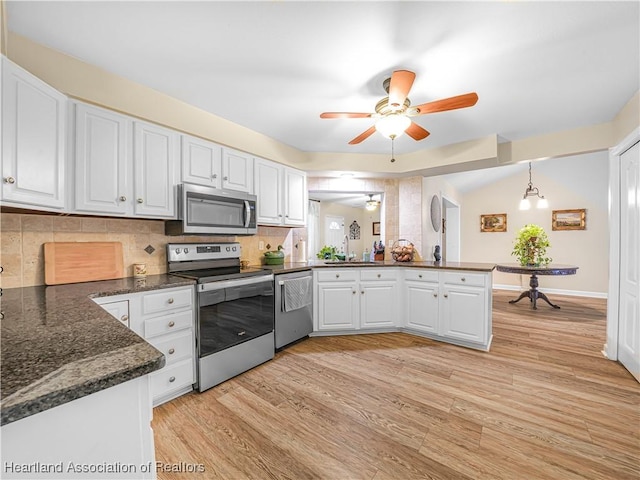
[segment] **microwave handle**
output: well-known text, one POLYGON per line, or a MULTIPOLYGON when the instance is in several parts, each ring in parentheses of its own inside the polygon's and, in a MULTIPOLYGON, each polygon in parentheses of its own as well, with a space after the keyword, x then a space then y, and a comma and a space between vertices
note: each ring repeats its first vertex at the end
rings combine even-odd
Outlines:
POLYGON ((249 227, 251 218, 250 219, 251 215, 250 205, 249 201, 245 200, 244 202, 245 206, 245 223, 244 227, 247 228, 249 227))

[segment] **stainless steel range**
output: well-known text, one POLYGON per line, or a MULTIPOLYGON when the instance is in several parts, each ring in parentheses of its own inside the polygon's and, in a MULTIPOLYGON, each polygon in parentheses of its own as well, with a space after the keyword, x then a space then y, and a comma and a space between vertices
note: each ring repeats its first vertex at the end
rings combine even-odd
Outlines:
POLYGON ((196 335, 198 357, 197 370, 197 389, 201 392, 273 358, 274 354, 274 286, 273 275, 270 271, 258 268, 240 269, 241 247, 239 243, 176 243, 167 245, 168 273, 196 280, 198 312, 196 335))

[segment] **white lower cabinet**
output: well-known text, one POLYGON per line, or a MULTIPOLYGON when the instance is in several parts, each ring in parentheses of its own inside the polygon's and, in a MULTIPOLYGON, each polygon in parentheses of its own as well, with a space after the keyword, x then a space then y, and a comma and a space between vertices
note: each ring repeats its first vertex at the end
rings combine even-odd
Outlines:
POLYGON ((402 268, 349 267, 345 268, 325 268, 314 270, 314 330, 319 334, 368 332, 400 330, 423 335, 439 340, 488 351, 491 340, 491 315, 492 289, 491 272, 478 272, 410 267, 402 268))
POLYGON ((316 299, 314 303, 316 310, 316 328, 320 331, 353 330, 395 327, 398 317, 397 272, 393 269, 381 269, 377 270, 369 269, 348 268, 342 269, 332 268, 324 270, 315 271, 316 299))
POLYGON ((151 393, 154 407, 192 390, 195 379, 195 331, 194 288, 189 286, 155 290, 111 297, 102 297, 93 299, 110 313, 122 321, 120 310, 117 306, 127 302, 129 311, 129 327, 164 354, 166 363, 163 368, 150 374, 151 393))

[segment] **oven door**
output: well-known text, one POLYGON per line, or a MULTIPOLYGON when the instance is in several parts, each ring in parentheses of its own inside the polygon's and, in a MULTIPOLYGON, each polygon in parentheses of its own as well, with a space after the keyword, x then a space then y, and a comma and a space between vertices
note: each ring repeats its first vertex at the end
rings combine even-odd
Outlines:
POLYGON ((198 336, 198 352, 200 359, 207 356, 274 331, 274 289, 273 274, 238 279, 208 283, 200 285, 198 297, 199 309, 198 336))

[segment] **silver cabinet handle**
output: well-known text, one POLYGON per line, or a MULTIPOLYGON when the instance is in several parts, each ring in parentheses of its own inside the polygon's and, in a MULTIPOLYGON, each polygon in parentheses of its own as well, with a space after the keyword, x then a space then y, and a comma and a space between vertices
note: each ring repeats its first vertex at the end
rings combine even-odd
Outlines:
POLYGON ((4 179, 5 183, 12 184, 16 183, 15 182, 15 178, 11 176, 9 176, 4 179))
POLYGON ((175 353, 175 349, 174 348, 170 348, 168 351, 169 354, 171 355, 175 353))
POLYGON ((278 217, 282 218, 282 214, 278 214, 278 217))
POLYGON ((238 333, 238 336, 242 336, 246 335, 246 331, 242 331, 238 333))
POLYGON ((217 177, 217 174, 213 174, 211 178, 214 179, 218 178, 217 177))
POLYGON ((224 176, 223 179, 223 180, 227 181, 228 180, 228 176, 224 176))
POLYGON ((137 201, 138 204, 142 204, 143 203, 143 199, 142 198, 138 198, 137 201))
POLYGON ((446 298, 448 298, 448 294, 445 293, 443 296, 446 298))
POLYGON ((364 294, 365 292, 366 291, 361 291, 361 294, 364 294))
POLYGON ((128 320, 128 315, 124 314, 126 315, 122 315, 121 320, 123 322, 127 322, 128 320))
POLYGON ((120 196, 119 199, 119 201, 124 202, 127 200, 126 196, 122 195, 124 196, 120 196))
POLYGON ((433 293, 433 297, 437 297, 439 295, 437 293, 433 293))
POLYGON ((170 298, 166 301, 170 304, 173 304, 174 303, 174 299, 172 298, 170 298))
POLYGON ((377 274, 377 278, 381 278, 381 274, 377 274))
POLYGON ((171 383, 175 381, 176 380, 175 376, 171 376, 169 379, 170 384, 171 383))
POLYGON ((422 278, 422 274, 420 274, 419 273, 418 278, 422 278))
POLYGON ((168 324, 168 325, 170 328, 175 326, 175 322, 174 321, 170 321, 168 324))
POLYGON ((461 277, 461 281, 464 282, 466 281, 466 278, 465 277, 461 277))
POLYGON ((352 294, 354 294, 355 296, 356 292, 355 290, 354 290, 352 290, 352 294))
POLYGON ((338 274, 336 274, 336 278, 339 278, 341 276, 338 274))

